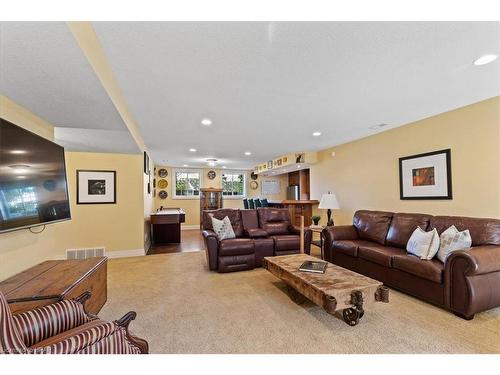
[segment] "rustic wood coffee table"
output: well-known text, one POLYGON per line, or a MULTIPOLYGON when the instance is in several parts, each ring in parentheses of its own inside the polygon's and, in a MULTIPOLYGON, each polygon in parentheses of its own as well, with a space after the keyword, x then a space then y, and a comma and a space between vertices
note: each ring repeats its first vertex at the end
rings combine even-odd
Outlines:
POLYGON ((333 264, 329 263, 324 274, 298 271, 304 261, 316 261, 320 259, 304 254, 282 256, 264 257, 264 266, 267 270, 287 284, 287 290, 292 300, 298 304, 302 304, 308 299, 317 305, 323 307, 328 313, 333 315, 337 311, 342 310, 342 315, 345 322, 351 326, 357 325, 364 314, 364 308, 374 302, 388 302, 389 289, 380 282, 333 264))

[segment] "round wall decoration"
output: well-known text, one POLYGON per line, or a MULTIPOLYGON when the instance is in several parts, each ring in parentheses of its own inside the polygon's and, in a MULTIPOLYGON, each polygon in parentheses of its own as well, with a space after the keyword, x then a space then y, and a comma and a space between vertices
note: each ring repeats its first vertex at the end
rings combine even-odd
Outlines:
POLYGON ((167 191, 163 190, 161 190, 158 194, 159 198, 161 199, 165 199, 169 196, 168 195, 167 191))
POLYGON ((159 177, 164 178, 168 176, 168 171, 166 169, 162 168, 158 170, 159 177))
POLYGON ((168 181, 164 179, 160 179, 157 184, 159 189, 164 189, 168 187, 168 181))
POLYGON ((256 179, 257 181, 258 175, 256 173, 252 172, 251 171, 250 178, 255 181, 256 179))
POLYGON ((207 177, 212 180, 216 177, 216 172, 214 170, 210 170, 207 174, 207 177))
POLYGON ((258 187, 258 182, 256 181, 251 181, 250 183, 250 187, 252 190, 256 190, 258 187))

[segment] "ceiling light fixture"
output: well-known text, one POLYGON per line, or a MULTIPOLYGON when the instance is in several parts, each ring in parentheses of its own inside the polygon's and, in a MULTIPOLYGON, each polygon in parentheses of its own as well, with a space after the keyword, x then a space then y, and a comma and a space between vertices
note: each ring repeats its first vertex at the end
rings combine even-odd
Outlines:
POLYGON ((494 54, 485 54, 474 60, 473 64, 477 66, 480 66, 485 65, 494 61, 498 58, 498 56, 494 54))
POLYGON ((215 166, 217 162, 217 159, 213 158, 210 158, 206 160, 208 165, 208 166, 212 167, 216 167, 215 166))
POLYGON ((248 151, 244 153, 246 156, 250 156, 252 153, 248 151))
POLYGON ((315 137, 317 137, 321 135, 321 133, 322 132, 316 131, 311 134, 315 137))
POLYGON ((190 148, 189 151, 191 152, 195 152, 198 150, 194 148, 190 148))
POLYGON ((201 124, 204 126, 208 126, 207 127, 211 125, 212 125, 212 120, 208 118, 205 118, 201 120, 201 124))
POLYGON ((226 166, 222 166, 223 169, 226 169, 226 166))
POLYGON ((13 150, 9 152, 12 154, 24 154, 28 153, 24 150, 13 150))
POLYGON ((24 179, 27 177, 23 175, 19 175, 21 176, 15 176, 19 179, 24 179))
POLYGON ((374 130, 378 130, 380 129, 388 126, 388 124, 384 123, 379 123, 381 124, 374 125, 369 127, 369 129, 374 130))
POLYGON ((183 167, 188 167, 188 165, 186 164, 184 164, 183 167))

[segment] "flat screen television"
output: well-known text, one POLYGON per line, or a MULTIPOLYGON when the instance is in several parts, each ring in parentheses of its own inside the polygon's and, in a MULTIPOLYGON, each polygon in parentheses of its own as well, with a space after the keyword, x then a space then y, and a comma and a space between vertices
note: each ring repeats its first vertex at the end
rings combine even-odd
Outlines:
POLYGON ((71 218, 65 165, 64 148, 48 140, 0 118, 0 233, 10 231, 38 226, 70 219, 71 218))

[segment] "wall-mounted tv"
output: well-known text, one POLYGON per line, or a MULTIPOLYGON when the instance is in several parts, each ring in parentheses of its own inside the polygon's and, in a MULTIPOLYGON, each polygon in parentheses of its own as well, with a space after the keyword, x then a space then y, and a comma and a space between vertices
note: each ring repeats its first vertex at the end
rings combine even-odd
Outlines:
POLYGON ((0 118, 0 233, 20 229, 33 227, 71 219, 65 165, 64 148, 48 140, 0 118))

